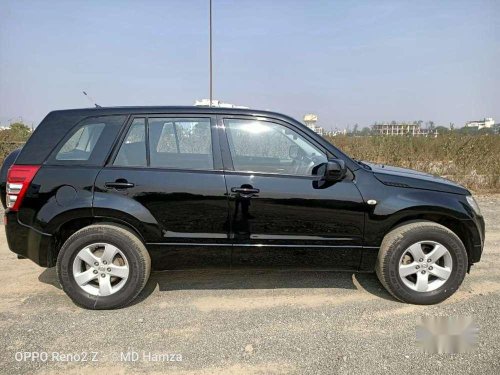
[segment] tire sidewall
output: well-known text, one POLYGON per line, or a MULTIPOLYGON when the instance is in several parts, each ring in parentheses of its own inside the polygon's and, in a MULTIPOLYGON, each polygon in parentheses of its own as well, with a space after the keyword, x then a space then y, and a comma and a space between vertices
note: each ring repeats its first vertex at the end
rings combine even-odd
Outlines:
POLYGON ((387 268, 386 273, 389 277, 389 282, 393 293, 399 298, 407 302, 419 304, 432 304, 440 302, 452 295, 458 288, 462 282, 465 276, 467 268, 467 255, 464 247, 461 241, 454 234, 433 225, 426 225, 409 231, 389 245, 389 258, 385 264, 387 268), (410 245, 421 241, 433 241, 439 243, 447 248, 452 258, 452 272, 448 280, 440 287, 435 290, 428 292, 417 292, 405 285, 399 274, 399 263, 403 254, 410 245))
POLYGON ((103 309, 119 307, 132 300, 138 293, 138 289, 142 288, 143 273, 145 272, 143 262, 139 256, 140 252, 134 248, 135 244, 112 227, 104 229, 97 228, 86 228, 84 233, 78 233, 78 236, 69 238, 64 245, 60 252, 57 264, 59 279, 64 291, 78 304, 91 309, 103 309), (124 286, 117 292, 108 296, 96 296, 88 293, 77 284, 73 274, 73 263, 79 251, 94 243, 108 243, 118 248, 126 257, 129 268, 129 276, 124 286))

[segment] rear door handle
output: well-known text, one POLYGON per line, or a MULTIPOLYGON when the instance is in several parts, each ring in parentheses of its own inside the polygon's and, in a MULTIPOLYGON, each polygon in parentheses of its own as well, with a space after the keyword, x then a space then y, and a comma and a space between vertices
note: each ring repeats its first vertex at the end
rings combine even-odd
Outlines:
POLYGON ((241 197, 245 198, 249 198, 253 196, 254 194, 258 194, 260 191, 260 189, 252 188, 232 187, 231 190, 232 193, 238 193, 241 197))
POLYGON ((134 183, 130 183, 125 181, 124 182, 116 181, 114 182, 106 182, 105 185, 108 188, 121 189, 125 189, 134 187, 135 185, 134 183))

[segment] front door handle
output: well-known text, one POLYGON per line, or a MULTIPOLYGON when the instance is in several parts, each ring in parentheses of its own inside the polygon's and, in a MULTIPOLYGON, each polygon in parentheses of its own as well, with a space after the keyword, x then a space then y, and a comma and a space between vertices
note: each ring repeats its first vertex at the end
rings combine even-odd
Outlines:
POLYGON ((127 182, 126 180, 124 181, 118 181, 110 182, 106 182, 105 185, 107 188, 122 189, 132 188, 136 185, 133 183, 127 182))
POLYGON ((258 194, 260 191, 260 190, 255 188, 237 187, 232 187, 231 190, 232 193, 237 193, 243 198, 249 198, 253 196, 254 194, 258 194))

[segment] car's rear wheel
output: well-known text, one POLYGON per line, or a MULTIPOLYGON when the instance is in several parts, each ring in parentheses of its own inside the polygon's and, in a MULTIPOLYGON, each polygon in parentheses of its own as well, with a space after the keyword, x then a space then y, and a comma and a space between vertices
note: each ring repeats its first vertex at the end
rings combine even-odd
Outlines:
POLYGON ((464 279, 468 262, 467 253, 461 240, 454 232, 439 224, 427 221, 419 221, 402 225, 394 229, 385 236, 380 249, 376 266, 376 272, 381 282, 390 293, 401 301, 418 304, 432 304, 441 302, 453 294, 458 288, 464 279))
POLYGON ((57 262, 57 271, 59 280, 63 289, 74 302, 84 307, 92 309, 111 309, 125 306, 135 299, 145 285, 149 277, 151 266, 151 262, 148 252, 140 239, 127 229, 110 224, 88 226, 75 233, 66 240, 60 251, 57 262))

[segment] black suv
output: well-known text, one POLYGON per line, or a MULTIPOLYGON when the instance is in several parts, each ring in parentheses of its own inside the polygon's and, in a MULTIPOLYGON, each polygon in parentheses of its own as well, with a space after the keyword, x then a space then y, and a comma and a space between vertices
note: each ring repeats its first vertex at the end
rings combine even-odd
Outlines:
POLYGON ((44 267, 56 266, 59 280, 65 292, 77 303, 87 308, 102 309, 122 307, 131 302, 146 284, 151 268, 176 269, 199 267, 291 267, 375 271, 383 285, 394 297, 410 303, 429 304, 440 302, 455 292, 473 263, 480 261, 484 242, 484 222, 478 206, 468 190, 447 180, 415 171, 353 160, 324 139, 294 119, 280 114, 258 110, 194 107, 126 107, 53 111, 43 120, 23 148, 7 158, 2 168, 6 230, 10 250, 44 267))

